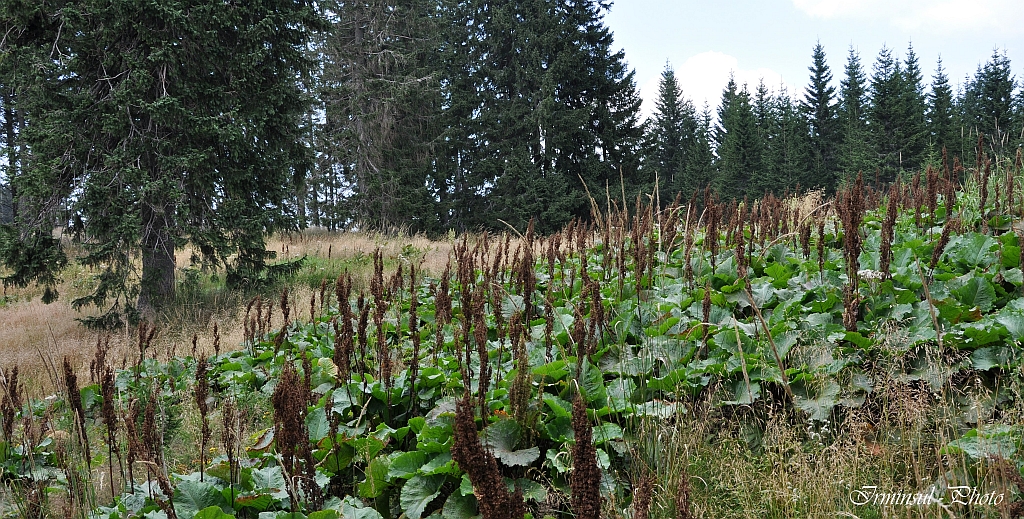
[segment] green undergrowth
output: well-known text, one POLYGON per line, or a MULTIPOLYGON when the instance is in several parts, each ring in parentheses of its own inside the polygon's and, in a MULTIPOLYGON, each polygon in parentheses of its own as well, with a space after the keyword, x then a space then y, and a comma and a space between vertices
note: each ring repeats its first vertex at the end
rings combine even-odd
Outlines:
MULTIPOLYGON (((1021 402, 1024 324, 1020 239, 1011 215, 989 214, 986 221, 940 203, 933 214, 902 214, 894 225, 889 271, 879 273, 884 207, 867 213, 862 224, 855 326, 844 325, 844 287, 850 282, 842 226, 827 217, 811 244, 738 226, 746 249, 700 227, 688 241, 682 222, 672 244, 656 228, 633 238, 567 232, 562 247, 525 238, 542 258, 505 248, 499 240, 456 254, 455 273, 410 282, 408 258, 397 261, 403 270, 388 283, 381 260, 367 259, 375 273, 364 301, 321 298, 312 319, 266 321, 259 307, 246 315, 247 339, 240 349, 208 357, 209 415, 200 417, 194 398, 197 359, 146 360, 116 373, 117 416, 143 427, 137 408, 152 404, 169 459, 136 469, 129 485, 119 456, 129 449, 123 436, 111 446, 103 442, 101 389, 95 384, 80 388, 94 459, 68 462, 70 440, 33 432, 40 429, 75 431, 63 399, 29 402, 11 412, 15 426, 0 446, 0 472, 19 513, 58 507, 57 496, 89 490, 92 517, 166 517, 169 505, 181 519, 239 517, 471 518, 480 514, 479 489, 452 458, 456 401, 471 394, 480 441, 494 457, 508 488, 520 490, 532 517, 571 517, 573 399, 583 399, 596 448, 603 516, 636 517, 635 489, 642 478, 654 478, 648 517, 808 517, 818 515, 857 517, 1002 517, 1020 503, 1024 409, 1021 402), (301 381, 288 406, 301 417, 300 446, 282 440, 282 407, 272 403, 283 376, 293 369, 301 381), (114 497, 84 483, 104 472, 123 489, 114 497), (957 232, 935 253, 951 211, 959 216, 957 232), (907 495, 939 499, 906 505, 907 495), (212 425, 213 434, 203 441, 202 420, 212 425), (170 488, 157 483, 165 471, 170 488), (714 255, 710 240, 722 241, 714 255)), ((350 266, 315 261, 300 282, 313 289, 350 266)))

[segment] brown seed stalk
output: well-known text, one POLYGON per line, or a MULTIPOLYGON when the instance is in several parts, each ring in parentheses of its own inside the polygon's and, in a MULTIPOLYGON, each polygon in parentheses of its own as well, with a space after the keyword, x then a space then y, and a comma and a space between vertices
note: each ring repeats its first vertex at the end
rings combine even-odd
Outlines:
POLYGON ((939 241, 934 248, 929 266, 930 270, 934 270, 938 263, 943 253, 945 248, 949 241, 950 235, 954 228, 959 226, 959 219, 955 218, 948 218, 942 230, 939 241))
POLYGON ((886 278, 890 277, 891 248, 894 235, 894 229, 897 217, 897 203, 895 195, 895 189, 891 189, 887 206, 886 216, 883 223, 880 235, 879 269, 886 278))
POLYGON ((206 463, 206 446, 211 436, 211 432, 208 417, 209 409, 207 401, 209 392, 208 374, 207 376, 208 366, 206 357, 202 356, 198 361, 195 376, 195 386, 194 391, 195 401, 200 414, 201 421, 200 450, 200 481, 204 481, 204 475, 206 463))
POLYGON ((88 466, 91 462, 92 458, 90 449, 88 434, 84 409, 77 380, 77 376, 71 366, 69 359, 65 356, 63 361, 64 385, 69 404, 75 415, 79 436, 85 455, 85 460, 88 466))
POLYGON ((680 472, 680 479, 677 488, 674 501, 676 512, 676 519, 689 519, 692 517, 690 511, 690 495, 689 476, 685 464, 680 472))
POLYGON ((648 519, 653 493, 653 489, 655 478, 652 474, 645 474, 640 476, 635 488, 632 505, 633 509, 633 519, 648 519))
POLYGON ((601 497, 600 489, 601 472, 597 462, 596 448, 593 443, 592 425, 586 413, 586 407, 581 394, 577 394, 573 404, 572 421, 572 426, 574 433, 574 443, 571 449, 573 467, 569 474, 571 494, 571 505, 577 519, 600 519, 601 497))
POLYGON ((481 514, 484 519, 522 519, 527 511, 520 489, 513 493, 508 491, 496 461, 492 453, 481 445, 473 415, 473 406, 468 390, 457 403, 454 427, 454 442, 451 449, 452 457, 463 471, 467 473, 474 489, 481 514))

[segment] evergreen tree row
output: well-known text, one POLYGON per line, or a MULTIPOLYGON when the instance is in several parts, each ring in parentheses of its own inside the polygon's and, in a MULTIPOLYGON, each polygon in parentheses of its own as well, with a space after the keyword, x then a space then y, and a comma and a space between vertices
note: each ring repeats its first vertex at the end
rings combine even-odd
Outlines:
POLYGON ((51 0, 0 4, 0 264, 5 265, 4 284, 54 283, 66 257, 53 229, 64 229, 84 246, 84 262, 99 271, 93 291, 73 304, 105 307, 111 324, 124 315, 149 312, 174 296, 176 255, 188 248, 195 264, 226 266, 231 283, 260 282, 274 253, 265 250, 264 237, 273 230, 305 228, 406 230, 436 235, 454 231, 525 229, 533 220, 539 233, 556 230, 574 218, 589 218, 593 205, 626 204, 642 193, 666 205, 679 194, 701 196, 708 187, 724 199, 815 189, 830 191, 860 171, 884 183, 940 159, 943 148, 970 164, 979 152, 1012 158, 1024 138, 1024 93, 1017 87, 1006 55, 997 52, 954 93, 940 61, 928 87, 912 47, 901 57, 883 47, 869 74, 853 49, 837 85, 820 44, 813 49, 809 85, 799 94, 728 82, 716 113, 688 102, 670 66, 663 73, 654 117, 643 121, 635 80, 603 19, 610 5, 604 0, 490 2, 486 0, 236 1, 51 0))
POLYGON ((325 118, 313 128, 318 170, 311 171, 301 196, 307 223, 329 227, 397 228, 426 233, 514 227, 523 231, 533 218, 541 231, 553 231, 574 217, 587 217, 591 208, 584 183, 603 201, 605 186, 634 185, 643 160, 644 131, 640 119, 640 98, 622 52, 613 50, 612 35, 602 21, 608 5, 598 0, 555 2, 540 0, 506 3, 469 0, 339 3, 329 17, 335 21, 318 55, 323 67, 318 93, 325 118))
POLYGON ((779 194, 807 189, 823 189, 830 192, 862 171, 867 179, 884 184, 920 170, 926 164, 939 164, 944 148, 950 161, 955 156, 973 164, 980 151, 991 157, 1013 160, 1024 139, 1024 87, 1017 90, 1008 57, 998 51, 954 92, 940 58, 927 91, 917 56, 911 45, 901 61, 888 47, 881 50, 868 77, 857 52, 851 48, 837 90, 823 47, 819 44, 813 49, 809 83, 800 99, 794 101, 786 91, 772 92, 761 82, 754 92, 730 79, 723 92, 714 128, 707 113, 698 114, 684 95, 670 65, 662 73, 655 113, 647 130, 652 149, 643 167, 655 169, 661 177, 662 201, 679 190, 686 194, 711 186, 721 198, 755 198, 770 192, 779 194), (984 150, 978 150, 979 136, 984 150))

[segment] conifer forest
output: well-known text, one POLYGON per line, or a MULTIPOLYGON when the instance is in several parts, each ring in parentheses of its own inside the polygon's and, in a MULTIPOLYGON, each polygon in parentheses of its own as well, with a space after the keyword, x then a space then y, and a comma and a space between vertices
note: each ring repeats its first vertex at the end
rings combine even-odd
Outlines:
POLYGON ((605 21, 607 0, 364 0, 232 0, 0 0, 0 519, 59 517, 101 519, 456 519, 1024 517, 1024 78, 1016 76, 1005 51, 995 50, 966 78, 952 80, 942 62, 922 63, 911 44, 866 55, 842 48, 843 70, 831 70, 823 44, 811 46, 802 90, 728 81, 715 108, 695 105, 667 62, 652 113, 645 115, 634 73, 605 21))

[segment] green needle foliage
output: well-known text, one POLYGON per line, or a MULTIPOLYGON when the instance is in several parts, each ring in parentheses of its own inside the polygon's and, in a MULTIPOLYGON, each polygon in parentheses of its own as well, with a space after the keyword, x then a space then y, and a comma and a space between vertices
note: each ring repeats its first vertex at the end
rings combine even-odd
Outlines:
POLYGON ((311 5, 300 2, 223 3, 147 2, 129 0, 113 2, 55 2, 36 7, 8 7, 4 19, 15 28, 13 46, 49 49, 30 55, 34 75, 17 78, 18 107, 31 122, 19 138, 32 153, 11 185, 20 193, 12 230, 5 233, 3 251, 21 247, 31 252, 5 256, 5 263, 45 283, 52 280, 36 258, 54 262, 53 245, 37 236, 67 221, 86 249, 82 262, 101 271, 92 293, 75 301, 74 306, 97 305, 107 311, 93 323, 115 326, 125 315, 150 314, 174 297, 176 251, 186 244, 193 246, 199 260, 217 265, 233 257, 229 269, 238 281, 258 275, 272 254, 264 250, 263 237, 273 229, 291 226, 291 212, 285 204, 288 182, 305 153, 299 138, 299 121, 310 105, 296 81, 310 66, 302 50, 320 22, 311 5))

